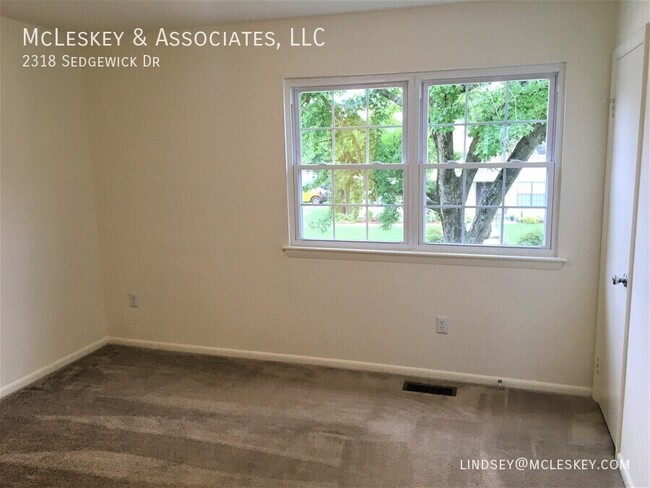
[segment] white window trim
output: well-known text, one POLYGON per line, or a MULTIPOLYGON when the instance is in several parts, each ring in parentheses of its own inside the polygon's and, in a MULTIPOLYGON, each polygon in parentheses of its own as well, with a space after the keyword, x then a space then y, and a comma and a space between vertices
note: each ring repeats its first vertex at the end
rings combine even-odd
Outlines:
MULTIPOLYGON (((289 239, 284 248, 288 255, 298 257, 313 256, 316 252, 339 251, 327 253, 330 258, 341 259, 340 255, 345 254, 347 259, 357 251, 362 255, 384 256, 388 260, 404 260, 404 256, 416 256, 419 263, 428 256, 439 258, 446 256, 455 260, 465 255, 469 260, 486 257, 488 263, 497 263, 510 257, 519 262, 553 263, 552 268, 567 261, 557 257, 558 228, 559 179, 561 159, 565 67, 563 63, 541 65, 407 73, 316 78, 286 79, 284 83, 285 125, 287 172, 287 192, 289 216, 289 239), (547 190, 548 198, 545 247, 536 248, 457 244, 425 244, 421 242, 422 228, 424 220, 424 194, 419 172, 425 169, 422 138, 426 129, 426 111, 421 109, 424 102, 423 89, 428 84, 434 84, 515 79, 522 76, 543 78, 549 77, 555 80, 554 87, 549 93, 548 135, 546 140, 552 141, 552 147, 547 145, 547 161, 554 161, 553 170, 548 172, 547 190), (403 135, 405 157, 404 180, 404 213, 405 243, 362 242, 314 240, 299 239, 300 226, 297 195, 301 195, 295 162, 300 157, 295 153, 301 149, 298 142, 300 128, 295 126, 297 104, 292 103, 300 91, 326 90, 343 87, 352 88, 367 84, 384 85, 404 84, 405 96, 403 135), (301 249, 315 252, 299 253, 301 249), (496 260, 489 257, 502 257, 496 260)), ((386 169, 401 167, 403 165, 386 165, 386 169)), ((496 163, 500 168, 509 163, 496 163)), ((330 163, 330 169, 339 167, 330 163)), ((479 163, 485 168, 487 163, 479 163)), ((531 167, 536 163, 526 163, 531 167)))

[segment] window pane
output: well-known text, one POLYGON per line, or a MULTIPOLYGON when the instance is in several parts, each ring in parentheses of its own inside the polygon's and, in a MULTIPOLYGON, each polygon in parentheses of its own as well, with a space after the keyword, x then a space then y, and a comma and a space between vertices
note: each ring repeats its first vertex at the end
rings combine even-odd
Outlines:
POLYGON ((509 208, 506 212, 504 227, 504 245, 513 246, 538 247, 544 247, 545 243, 545 227, 546 209, 527 209, 509 208))
POLYGON ((347 164, 356 163, 366 163, 366 129, 343 129, 334 131, 336 158, 336 162, 347 164))
POLYGON ((336 206, 336 223, 335 240, 353 241, 367 240, 366 211, 366 207, 336 206))
POLYGON ((462 171, 454 169, 441 169, 438 170, 437 177, 437 182, 436 186, 437 190, 438 204, 444 206, 456 205, 455 206, 463 205, 462 196, 462 171))
POLYGON ((302 164, 309 164, 328 163, 332 162, 332 134, 330 130, 310 130, 301 132, 301 158, 302 164))
POLYGON ((491 207, 478 207, 474 208, 465 208, 465 230, 463 240, 464 244, 477 245, 501 245, 501 219, 502 209, 491 207))
POLYGON ((532 120, 546 120, 548 116, 549 86, 549 79, 537 79, 535 80, 521 80, 508 82, 509 88, 508 115, 508 120, 517 120, 521 121, 532 120))
POLYGON ((465 174, 466 196, 463 209, 462 197, 458 197, 462 182, 462 174, 453 169, 440 169, 426 172, 427 202, 442 205, 437 208, 428 208, 426 212, 426 242, 439 242, 448 244, 501 245, 501 218, 503 198, 504 175, 506 188, 510 187, 505 200, 505 206, 540 205, 541 209, 516 209, 521 215, 514 213, 511 209, 506 211, 506 221, 510 224, 521 222, 522 226, 504 228, 503 245, 517 245, 517 238, 528 224, 538 224, 543 221, 546 203, 545 195, 531 193, 534 186, 539 187, 546 184, 546 168, 502 169, 483 168, 463 170, 465 174), (442 191, 435 192, 438 183, 442 191), (520 178, 528 180, 520 183, 520 178))
POLYGON ((305 92, 300 94, 300 124, 301 128, 323 128, 332 126, 332 92, 327 91, 323 92, 305 92))
POLYGON ((446 208, 427 208, 425 212, 425 242, 435 244, 461 244, 484 245, 500 245, 501 208, 470 207, 464 208, 446 208))
POLYGON ((368 217, 369 239, 373 241, 392 242, 404 242, 403 207, 388 207, 374 206, 369 208, 368 217))
POLYGON ((389 128, 387 129, 370 129, 369 134, 369 163, 402 163, 403 156, 402 147, 402 128, 389 128))
POLYGON ((502 181, 500 177, 500 169, 496 168, 483 168, 476 170, 466 170, 467 174, 466 183, 467 187, 466 204, 472 206, 488 206, 501 205, 502 199, 502 181), (468 184, 471 180, 471 185, 468 184))
MULTIPOLYGON (((463 208, 457 208, 441 207, 443 208, 436 209, 440 216, 441 222, 439 227, 442 234, 440 243, 455 244, 462 244, 463 208)), ((440 237, 435 232, 429 230, 430 225, 427 225, 427 233, 432 232, 435 238, 440 237)), ((432 228, 437 228, 434 224, 432 228)), ((430 212, 428 208, 426 212, 430 212)), ((430 239, 428 235, 426 239, 430 239)))
POLYGON ((547 133, 546 124, 540 123, 534 124, 512 124, 507 126, 508 134, 508 140, 506 152, 508 161, 518 161, 543 162, 547 160, 546 149, 546 139, 547 133))
POLYGON ((355 127, 367 125, 367 118, 366 89, 352 89, 350 90, 340 90, 334 92, 335 122, 335 127, 355 127))
POLYGON ((301 177, 302 203, 313 204, 322 204, 331 199, 331 172, 328 170, 301 170, 301 177))
POLYGON ((430 163, 443 163, 453 161, 459 161, 463 160, 465 130, 465 126, 442 126, 440 127, 429 127, 427 134, 427 150, 428 154, 427 161, 430 163))
POLYGON ((505 125, 468 125, 466 147, 467 154, 466 159, 469 162, 503 162, 507 159, 504 150, 504 142, 506 131, 505 125))
POLYGON ((441 219, 441 213, 439 209, 433 209, 427 208, 425 212, 425 242, 433 244, 442 243, 444 242, 444 240, 441 219))
MULTIPOLYGON (((534 182, 532 185, 532 193, 535 194, 545 194, 546 192, 546 183, 545 181, 543 182, 534 182)), ((530 171, 530 168, 527 168, 526 171, 530 171)))
POLYGON ((532 183, 530 182, 518 182, 517 185, 517 189, 518 193, 525 194, 529 194, 531 193, 532 183))
POLYGON ((480 122, 503 121, 505 118, 505 92, 506 94, 505 82, 491 82, 487 83, 473 83, 468 85, 468 122, 480 122))
POLYGON ((500 170, 496 168, 464 169, 441 169, 436 173, 427 171, 426 193, 427 205, 439 205, 444 206, 457 205, 501 205, 502 184, 499 178, 500 170), (440 185, 441 192, 437 190, 440 185))
POLYGON ((403 106, 402 95, 403 89, 400 87, 388 87, 386 88, 372 89, 368 90, 369 109, 370 117, 370 125, 389 126, 402 125, 403 115, 403 106))
POLYGON ((546 192, 547 172, 547 168, 525 168, 521 169, 509 168, 507 171, 507 182, 512 180, 510 188, 506 195, 505 206, 546 206, 546 192))
POLYGON ((370 204, 392 204, 403 203, 403 170, 372 170, 368 172, 368 189, 369 193, 368 198, 370 204))
POLYGON ((464 121, 465 113, 465 84, 452 84, 450 85, 433 85, 429 87, 429 98, 428 125, 437 124, 451 124, 464 121))
POLYGON ((546 196, 543 194, 533 194, 531 200, 531 205, 537 207, 546 206, 546 196))
POLYGON ((332 207, 304 206, 300 206, 302 237, 304 239, 329 240, 333 239, 332 207))
POLYGON ((334 204, 366 204, 366 184, 365 179, 367 171, 359 170, 333 170, 334 186, 334 204))
POLYGON ((425 172, 424 190, 425 198, 425 205, 439 205, 439 197, 437 183, 437 177, 438 171, 435 169, 427 169, 425 172))
POLYGON ((526 193, 522 195, 521 193, 517 195, 517 202, 516 204, 520 206, 529 206, 531 205, 531 201, 530 194, 526 193))

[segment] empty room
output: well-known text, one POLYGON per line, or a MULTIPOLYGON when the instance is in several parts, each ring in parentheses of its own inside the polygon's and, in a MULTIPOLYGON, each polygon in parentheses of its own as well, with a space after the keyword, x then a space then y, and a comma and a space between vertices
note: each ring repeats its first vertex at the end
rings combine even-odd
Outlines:
POLYGON ((650 0, 0 0, 0 487, 284 487, 301 488, 650 487, 649 182, 650 126, 650 0))

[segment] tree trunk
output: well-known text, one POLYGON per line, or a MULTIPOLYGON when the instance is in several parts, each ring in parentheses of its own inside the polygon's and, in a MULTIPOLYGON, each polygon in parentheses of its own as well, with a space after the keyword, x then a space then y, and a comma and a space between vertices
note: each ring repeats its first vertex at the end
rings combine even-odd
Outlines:
MULTIPOLYGON (((483 205, 500 205, 503 199, 521 171, 519 168, 510 168, 506 170, 501 169, 497 177, 492 184, 480 204, 483 205), (505 193, 504 190, 504 172, 505 174, 505 193)), ((484 240, 490 236, 491 232, 492 221, 497 212, 498 208, 481 208, 477 212, 470 229, 466 234, 466 243, 471 244, 482 244, 484 240)), ((546 128, 545 124, 536 124, 534 130, 526 136, 522 137, 517 144, 507 161, 527 161, 530 156, 543 139, 546 133, 546 128)))
MULTIPOLYGON (((455 173, 454 169, 439 169, 437 175, 437 186, 438 200, 443 207, 441 213, 444 242, 456 243, 461 242, 462 236, 462 208, 445 208, 445 206, 455 205, 462 206, 462 193, 461 180, 455 173)), ((436 146, 438 161, 443 162, 453 160, 453 135, 452 131, 444 132, 433 131, 433 135, 436 141, 436 146)))

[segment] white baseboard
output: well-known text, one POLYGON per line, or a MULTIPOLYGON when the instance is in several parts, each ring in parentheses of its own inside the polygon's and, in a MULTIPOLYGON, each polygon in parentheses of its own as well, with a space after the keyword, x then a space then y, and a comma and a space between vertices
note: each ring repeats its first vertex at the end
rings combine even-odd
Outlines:
POLYGON ((473 374, 385 364, 328 358, 265 352, 222 348, 175 343, 113 337, 108 337, 107 342, 111 344, 179 352, 252 359, 298 364, 315 365, 346 369, 388 373, 408 376, 499 386, 499 379, 503 387, 544 392, 556 393, 591 397, 593 390, 589 387, 541 382, 535 381, 473 374))
POLYGON ((105 337, 7 385, 0 388, 0 399, 91 353, 107 344, 113 344, 179 352, 252 359, 298 364, 315 365, 344 369, 389 373, 399 375, 480 384, 535 391, 575 395, 590 397, 593 389, 587 387, 491 376, 376 363, 328 358, 223 348, 114 337, 105 337))
POLYGON ((617 452, 616 458, 619 464, 619 471, 624 483, 626 488, 635 488, 635 485, 632 480, 630 474, 629 470, 620 468, 626 460, 622 456, 621 452, 617 452))
POLYGON ((48 365, 12 382, 5 386, 0 387, 0 398, 8 395, 38 380, 75 361, 95 351, 108 343, 108 338, 104 337, 60 359, 53 362, 48 365))

